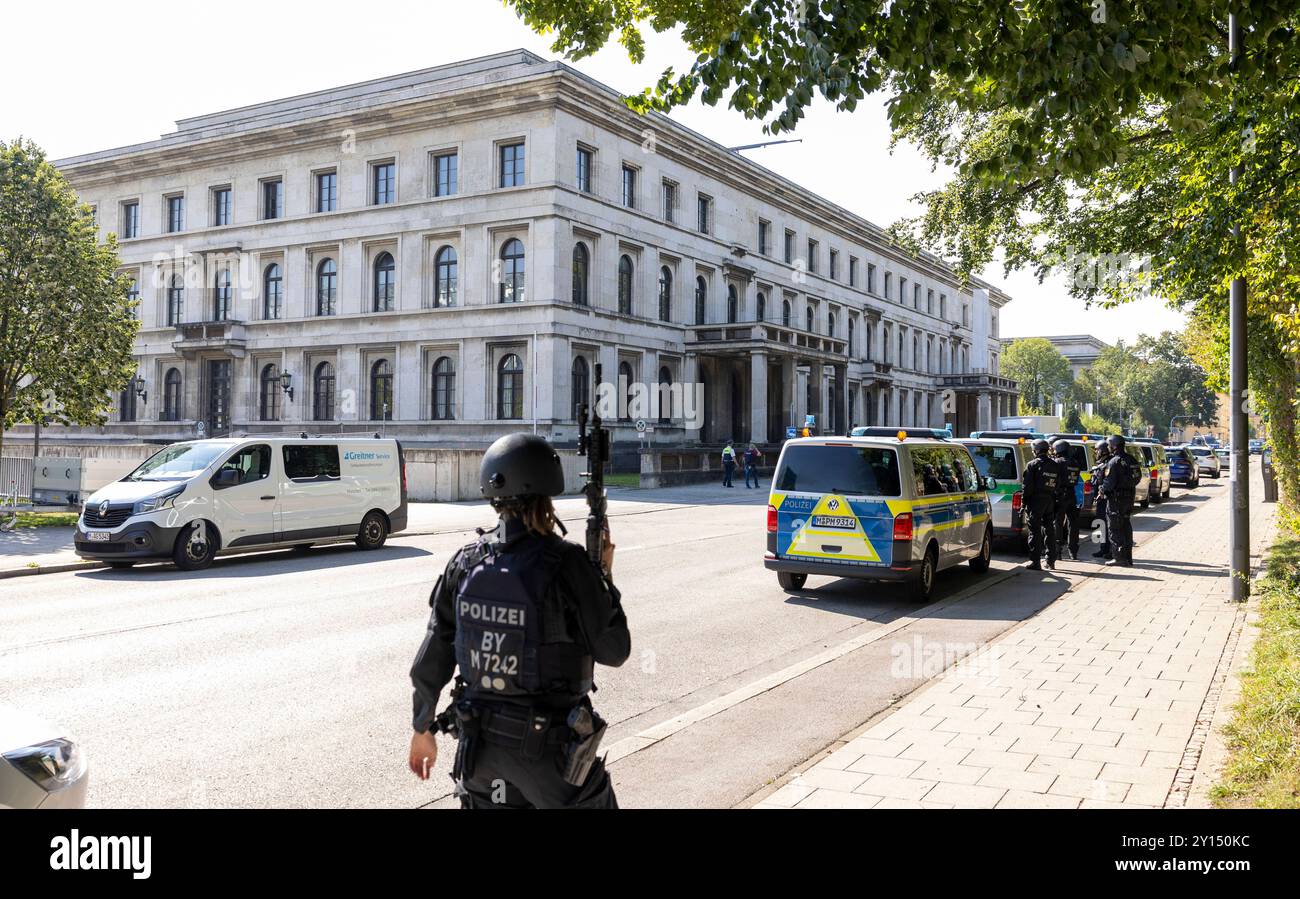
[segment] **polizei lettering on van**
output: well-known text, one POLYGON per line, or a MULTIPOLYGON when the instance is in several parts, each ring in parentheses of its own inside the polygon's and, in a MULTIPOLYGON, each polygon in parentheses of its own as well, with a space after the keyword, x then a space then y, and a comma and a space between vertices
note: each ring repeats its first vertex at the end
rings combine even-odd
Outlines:
POLYGON ((460 612, 461 616, 480 623, 489 624, 500 624, 517 627, 522 627, 525 622, 525 610, 521 608, 486 604, 461 599, 460 606, 460 612))

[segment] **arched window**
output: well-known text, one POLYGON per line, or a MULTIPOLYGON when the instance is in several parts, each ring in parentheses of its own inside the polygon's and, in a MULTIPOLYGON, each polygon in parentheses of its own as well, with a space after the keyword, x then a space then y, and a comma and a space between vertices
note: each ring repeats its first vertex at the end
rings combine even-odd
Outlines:
POLYGON ((431 418, 435 420, 451 420, 455 418, 454 398, 455 374, 454 365, 450 357, 443 356, 437 359, 432 368, 431 393, 432 403, 431 418))
POLYGON ((828 329, 827 334, 831 337, 835 337, 835 329, 836 321, 834 313, 828 313, 828 329))
POLYGON ((659 317, 661 321, 667 322, 671 321, 671 316, 673 281, 672 271, 665 265, 661 270, 659 281, 659 317))
POLYGON ((328 362, 321 362, 316 366, 313 377, 313 419, 319 421, 331 421, 334 417, 335 391, 335 375, 333 365, 328 362))
POLYGON ((783 300, 782 313, 782 325, 788 327, 791 325, 791 303, 787 300, 783 300))
POLYGON ((727 313, 727 319, 728 323, 737 323, 739 315, 739 303, 737 290, 734 285, 728 285, 727 313))
POLYGON ((659 371, 658 377, 659 393, 659 412, 658 419, 660 423, 669 423, 672 415, 671 389, 672 383, 671 372, 667 366, 662 366, 659 371))
POLYGON ((619 386, 623 400, 623 406, 619 417, 625 421, 631 420, 631 403, 633 395, 633 384, 634 380, 632 366, 626 360, 619 364, 619 386))
POLYGON ((447 307, 456 305, 458 279, 458 257, 454 248, 450 246, 444 246, 437 253, 435 257, 435 288, 434 305, 438 307, 447 307))
POLYGON ((695 324, 701 325, 706 323, 707 296, 707 282, 703 276, 698 276, 696 285, 695 296, 695 324))
POLYGON ((137 376, 133 375, 125 387, 119 392, 118 422, 135 422, 137 417, 137 396, 136 392, 137 376))
POLYGON ((273 263, 264 270, 263 293, 263 319, 280 319, 283 295, 283 289, 281 269, 278 264, 273 263))
POLYGON ((172 274, 167 291, 167 325, 176 325, 181 323, 184 303, 184 284, 182 276, 178 274, 172 274))
POLYGON ((167 371, 164 380, 164 386, 162 420, 167 421, 177 421, 181 420, 182 398, 182 384, 180 371, 174 367, 167 371))
POLYGON ((391 311, 395 306, 395 264, 393 256, 387 252, 381 252, 374 261, 373 284, 373 311, 391 311))
POLYGON ((580 407, 584 405, 590 405, 590 373, 588 364, 585 358, 581 356, 576 356, 573 362, 571 376, 571 393, 572 417, 577 420, 580 407))
POLYGON ((259 389, 259 420, 264 421, 279 421, 279 399, 281 391, 279 370, 275 364, 266 364, 261 371, 259 389))
POLYGON ((810 333, 815 332, 815 315, 811 306, 806 309, 806 330, 810 333))
POLYGON ((390 364, 387 359, 379 359, 372 365, 370 373, 370 420, 392 420, 393 412, 393 376, 390 364))
POLYGON ((764 293, 760 291, 756 296, 756 317, 758 321, 764 321, 766 314, 766 298, 764 293))
POLYGON ((512 238, 503 245, 501 252, 501 281, 499 287, 499 302, 504 303, 524 302, 525 297, 525 254, 522 242, 517 239, 512 238))
POLYGON ((574 245, 572 257, 572 300, 575 305, 589 306, 589 285, 590 263, 589 253, 584 243, 579 242, 574 245))
POLYGON ((634 270, 631 258, 627 255, 621 255, 618 272, 618 311, 623 314, 632 314, 633 275, 634 270))
POLYGON ((523 419, 523 367, 519 356, 512 353, 503 357, 498 365, 497 400, 497 418, 502 419, 523 419))
POLYGON ((335 314, 336 310, 337 284, 337 267, 335 261, 331 258, 325 258, 317 265, 316 280, 316 315, 321 316, 330 316, 335 314))
POLYGON ((214 321, 224 321, 229 317, 231 309, 232 291, 231 277, 229 269, 223 268, 217 272, 214 283, 213 298, 213 308, 212 313, 214 321))
POLYGON ((913 338, 912 347, 911 368, 915 370, 920 370, 919 339, 915 335, 913 338))

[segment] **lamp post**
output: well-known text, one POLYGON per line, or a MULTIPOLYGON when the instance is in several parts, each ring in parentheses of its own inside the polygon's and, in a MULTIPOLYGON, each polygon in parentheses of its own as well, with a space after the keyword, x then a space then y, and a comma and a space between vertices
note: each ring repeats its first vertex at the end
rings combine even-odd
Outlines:
MULTIPOLYGON (((1248 573, 1250 557, 1248 443, 1247 400, 1247 286, 1244 276, 1236 275, 1231 282, 1229 318, 1230 332, 1230 436, 1232 463, 1230 473, 1231 502, 1230 539, 1231 599, 1235 602, 1245 601, 1249 595, 1248 573)), ((1241 39, 1240 23, 1235 13, 1229 13, 1229 47, 1230 69, 1234 82, 1241 56, 1241 39)), ((1229 181, 1234 187, 1242 177, 1244 167, 1239 163, 1230 170, 1229 181)), ((1239 216, 1231 231, 1234 240, 1241 242, 1239 216)))
POLYGON ((283 391, 287 396, 291 403, 294 396, 294 390, 292 386, 292 373, 285 371, 280 374, 280 385, 283 391))
POLYGON ((136 396, 140 398, 141 402, 146 406, 148 394, 147 389, 147 382, 145 378, 137 376, 134 380, 134 389, 136 396))

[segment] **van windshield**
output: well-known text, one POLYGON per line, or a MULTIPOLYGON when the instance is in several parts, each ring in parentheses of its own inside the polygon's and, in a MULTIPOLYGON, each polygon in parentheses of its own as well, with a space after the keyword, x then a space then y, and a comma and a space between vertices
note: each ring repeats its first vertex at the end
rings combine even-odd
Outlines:
POLYGON ((228 448, 222 445, 202 443, 189 443, 170 446, 156 453, 123 479, 127 481, 166 481, 187 480, 202 472, 228 448))
POLYGON ((774 481, 774 490, 825 494, 898 497, 901 493, 897 454, 893 449, 874 447, 798 445, 787 447, 774 481))
POLYGON ((967 445, 981 477, 992 477, 1000 481, 1015 481, 1020 479, 1016 457, 1016 452, 1013 447, 998 445, 967 445))

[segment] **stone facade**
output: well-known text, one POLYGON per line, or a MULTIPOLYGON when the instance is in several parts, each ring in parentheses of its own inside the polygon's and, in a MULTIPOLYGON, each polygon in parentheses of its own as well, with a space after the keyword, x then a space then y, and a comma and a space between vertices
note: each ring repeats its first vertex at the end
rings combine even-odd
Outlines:
POLYGON ((594 398, 597 381, 676 385, 686 393, 647 419, 652 431, 638 435, 631 414, 615 423, 615 446, 713 444, 730 438, 771 443, 811 412, 822 430, 838 432, 853 424, 983 427, 1013 404, 1014 384, 998 377, 997 315, 1009 297, 981 281, 963 288, 940 259, 908 254, 888 242, 880 228, 662 116, 638 117, 614 91, 561 64, 518 51, 180 121, 177 131, 148 143, 62 160, 57 164, 96 213, 103 233, 117 233, 124 270, 139 285, 138 389, 124 393, 106 436, 177 440, 197 433, 383 431, 416 445, 474 447, 521 426, 566 444, 576 438, 575 401, 594 398), (697 383, 704 402, 697 417, 689 400, 697 383))

